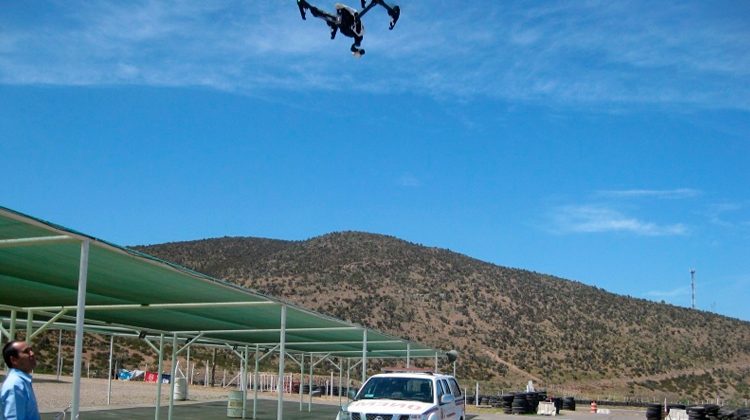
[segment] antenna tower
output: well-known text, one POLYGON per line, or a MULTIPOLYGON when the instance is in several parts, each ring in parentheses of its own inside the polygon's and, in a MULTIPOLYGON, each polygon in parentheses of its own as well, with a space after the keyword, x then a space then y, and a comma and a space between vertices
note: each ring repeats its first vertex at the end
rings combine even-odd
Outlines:
POLYGON ((695 269, 691 269, 690 271, 691 277, 692 300, 692 309, 695 309, 695 274, 696 270, 695 269))

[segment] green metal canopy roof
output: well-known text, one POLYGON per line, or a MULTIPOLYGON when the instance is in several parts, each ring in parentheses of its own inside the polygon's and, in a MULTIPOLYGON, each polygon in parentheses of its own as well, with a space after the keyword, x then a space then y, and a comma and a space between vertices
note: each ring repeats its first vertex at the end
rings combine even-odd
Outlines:
POLYGON ((281 341, 281 308, 286 307, 285 346, 287 352, 316 353, 347 357, 362 357, 364 339, 368 358, 400 357, 432 357, 443 352, 428 347, 307 310, 278 299, 193 271, 181 266, 4 208, 0 207, 0 316, 9 319, 13 311, 33 313, 33 320, 62 322, 75 317, 83 240, 89 243, 85 317, 89 330, 106 332, 123 331, 177 334, 185 338, 200 336, 200 341, 238 345, 258 345, 269 350, 281 341))

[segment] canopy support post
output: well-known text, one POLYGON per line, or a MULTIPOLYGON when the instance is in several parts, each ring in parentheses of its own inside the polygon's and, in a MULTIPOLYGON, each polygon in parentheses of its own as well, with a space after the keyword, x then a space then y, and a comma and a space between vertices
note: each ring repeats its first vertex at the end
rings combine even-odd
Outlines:
MULTIPOLYGON (((308 412, 312 411, 311 410, 312 395, 313 389, 312 390, 313 377, 313 368, 318 364, 328 359, 331 354, 332 353, 328 353, 320 358, 321 359, 316 362, 313 361, 313 354, 310 355, 310 364, 309 387, 309 393, 308 408, 308 412)), ((323 393, 320 394, 323 395, 323 393)))
MULTIPOLYGON (((301 354, 300 360, 297 360, 294 355, 290 353, 286 355, 293 361, 299 365, 301 370, 299 383, 300 385, 300 411, 302 411, 302 395, 301 388, 303 380, 304 370, 304 353, 301 354)), ((290 379, 289 390, 291 398, 293 391, 293 373, 289 374, 290 379)))
POLYGON ((177 334, 173 332, 172 349, 171 365, 170 376, 170 390, 169 401, 168 416, 168 420, 172 420, 173 409, 174 405, 174 392, 175 388, 176 376, 177 368, 176 370, 177 348, 177 334))
POLYGON ((279 369, 278 378, 279 382, 277 388, 278 395, 277 412, 277 420, 283 420, 283 397, 284 391, 283 386, 285 363, 285 351, 286 329, 286 321, 287 309, 286 305, 282 305, 281 308, 280 344, 279 353, 279 369))
POLYGON ((340 357, 338 358, 339 366, 338 365, 339 370, 338 391, 339 401, 339 405, 341 408, 342 404, 342 373, 343 363, 340 357))
POLYGON ((31 344, 32 337, 33 333, 33 311, 29 310, 28 312, 27 310, 26 328, 26 332, 25 341, 27 344, 31 344))
POLYGON ((308 412, 311 412, 312 395, 313 375, 313 370, 314 364, 313 360, 313 356, 311 353, 310 358, 310 365, 308 381, 309 382, 308 391, 308 412))
POLYGON ((186 359, 186 371, 185 373, 188 386, 192 386, 192 380, 190 360, 190 343, 188 343, 186 352, 187 352, 186 359))
POLYGON ((258 382, 259 376, 258 378, 259 362, 259 345, 256 344, 255 353, 254 379, 253 380, 254 397, 253 404, 253 420, 257 419, 256 418, 257 411, 258 389, 258 382))
MULTIPOLYGON (((7 332, 3 326, 1 320, 0 323, 0 347, 4 346, 3 342, 5 337, 7 336, 7 332)), ((5 370, 5 365, 4 361, 1 357, 0 360, 0 369, 5 370)))
POLYGON ((89 258, 89 251, 90 239, 84 239, 81 244, 79 271, 77 302, 76 323, 75 343, 73 375, 73 385, 71 407, 71 419, 79 419, 81 369, 84 325, 87 277, 89 258))
POLYGON ((108 384, 107 399, 107 405, 111 404, 112 377, 113 350, 114 335, 111 335, 110 338, 109 364, 108 384))
MULTIPOLYGON (((56 372, 56 380, 59 382, 61 374, 62 366, 62 329, 59 330, 58 343, 57 361, 56 372)), ((111 368, 110 366, 110 370, 111 372, 111 368)))
POLYGON ((15 339, 16 328, 17 312, 16 310, 11 310, 11 314, 9 330, 9 341, 14 341, 15 339))
POLYGON ((304 364, 305 356, 303 352, 301 356, 300 369, 299 391, 300 400, 299 409, 300 413, 303 409, 303 394, 304 372, 304 364))
POLYGON ((157 377, 157 389, 155 409, 155 420, 159 420, 160 416, 161 389, 162 385, 163 354, 164 340, 164 333, 160 334, 159 357, 157 377))
POLYGON ((346 384, 347 402, 349 398, 350 388, 351 383, 350 379, 351 359, 347 357, 347 367, 346 384))
POLYGON ((362 370, 361 379, 363 385, 367 378, 367 331, 366 327, 363 331, 363 336, 362 359, 362 367, 361 372, 362 370))
POLYGON ((243 364, 242 369, 242 380, 241 380, 243 392, 242 420, 246 418, 247 404, 247 378, 248 364, 249 352, 248 347, 249 346, 245 345, 244 352, 243 364))

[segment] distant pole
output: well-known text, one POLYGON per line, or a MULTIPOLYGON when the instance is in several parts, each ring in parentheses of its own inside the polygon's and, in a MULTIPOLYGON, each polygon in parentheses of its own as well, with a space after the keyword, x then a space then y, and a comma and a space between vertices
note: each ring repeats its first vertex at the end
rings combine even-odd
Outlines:
POLYGON ((59 333, 58 343, 57 366, 57 378, 56 378, 59 383, 60 379, 60 378, 62 366, 62 331, 60 328, 59 333))
POLYGON ((211 371, 210 386, 214 387, 215 383, 215 379, 216 361, 216 348, 214 347, 213 349, 211 365, 212 367, 211 371))
POLYGON ((109 372, 108 377, 108 382, 107 401, 107 405, 111 405, 111 391, 113 367, 112 365, 113 361, 113 343, 114 335, 110 335, 110 344, 109 361, 108 368, 109 372))
POLYGON ((692 309, 695 309, 695 269, 691 269, 690 271, 691 277, 692 300, 692 309))

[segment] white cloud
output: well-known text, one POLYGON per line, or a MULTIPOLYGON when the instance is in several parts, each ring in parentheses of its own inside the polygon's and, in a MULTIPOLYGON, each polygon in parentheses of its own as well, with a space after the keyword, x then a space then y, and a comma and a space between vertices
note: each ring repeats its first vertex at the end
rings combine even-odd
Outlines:
POLYGON ((409 173, 405 173, 398 179, 397 184, 402 187, 412 188, 416 188, 421 187, 422 183, 418 178, 413 175, 409 173))
POLYGON ((730 229, 737 228, 745 229, 750 227, 750 214, 747 213, 748 206, 745 204, 733 202, 724 202, 710 205, 707 212, 710 224, 730 229))
POLYGON ((680 189, 664 190, 632 189, 630 190, 606 190, 598 191, 596 195, 615 198, 646 198, 669 199, 682 199, 693 198, 702 194, 699 190, 687 188, 678 188, 680 189))
POLYGON ((665 236, 684 235, 688 233, 687 227, 682 224, 674 224, 662 225, 625 215, 616 210, 601 206, 584 205, 580 206, 566 206, 559 208, 553 216, 554 231, 558 233, 593 233, 616 232, 625 232, 643 236, 665 236))

